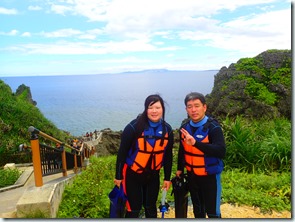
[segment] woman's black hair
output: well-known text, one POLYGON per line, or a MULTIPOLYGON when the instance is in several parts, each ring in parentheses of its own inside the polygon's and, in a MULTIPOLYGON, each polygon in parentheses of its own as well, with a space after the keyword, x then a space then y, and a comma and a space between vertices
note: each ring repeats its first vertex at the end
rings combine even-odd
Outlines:
POLYGON ((160 95, 158 94, 152 94, 147 97, 144 104, 144 111, 138 117, 136 127, 137 134, 137 138, 141 135, 144 130, 147 125, 148 127, 148 120, 147 113, 148 107, 156 103, 156 102, 160 102, 162 106, 163 112, 163 114, 162 119, 164 124, 165 116, 165 108, 164 101, 160 95))

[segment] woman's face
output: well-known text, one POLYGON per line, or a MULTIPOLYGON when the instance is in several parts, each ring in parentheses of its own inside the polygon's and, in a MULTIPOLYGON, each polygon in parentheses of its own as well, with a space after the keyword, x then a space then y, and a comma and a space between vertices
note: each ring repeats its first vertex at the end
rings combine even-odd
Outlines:
POLYGON ((163 112, 163 108, 160 102, 160 101, 157 102, 152 105, 149 105, 147 112, 147 117, 148 117, 150 121, 154 122, 158 122, 162 118, 163 112))

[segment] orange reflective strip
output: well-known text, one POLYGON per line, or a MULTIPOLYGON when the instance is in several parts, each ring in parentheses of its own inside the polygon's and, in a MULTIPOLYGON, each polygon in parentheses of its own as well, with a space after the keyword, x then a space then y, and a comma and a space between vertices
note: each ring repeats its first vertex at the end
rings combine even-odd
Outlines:
MULTIPOLYGON (((128 197, 126 189, 126 182, 125 177, 126 179, 126 173, 128 165, 125 163, 123 169, 123 179, 122 181, 124 194, 128 197)), ((131 210, 130 204, 128 200, 128 199, 127 197, 126 206, 126 210, 130 212, 131 210)))

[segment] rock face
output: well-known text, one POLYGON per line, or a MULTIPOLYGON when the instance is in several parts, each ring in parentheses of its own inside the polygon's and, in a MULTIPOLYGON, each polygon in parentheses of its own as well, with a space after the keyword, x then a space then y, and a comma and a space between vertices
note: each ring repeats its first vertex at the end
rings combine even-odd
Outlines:
POLYGON ((16 93, 16 97, 17 96, 25 95, 27 100, 31 103, 36 106, 37 104, 37 102, 32 99, 32 95, 31 92, 30 87, 27 86, 23 84, 21 85, 17 88, 15 95, 16 93))
POLYGON ((105 129, 100 132, 102 132, 102 136, 101 140, 96 146, 96 151, 99 157, 100 156, 113 155, 117 155, 120 144, 122 131, 113 131, 109 129, 105 129))
POLYGON ((228 115, 229 116, 243 115, 243 116, 252 118, 268 118, 285 117, 291 120, 291 97, 292 93, 291 84, 291 77, 292 57, 291 50, 268 50, 253 58, 246 58, 240 59, 237 63, 231 64, 228 68, 223 66, 215 76, 212 93, 206 96, 208 107, 208 113, 219 118, 223 118, 228 115))

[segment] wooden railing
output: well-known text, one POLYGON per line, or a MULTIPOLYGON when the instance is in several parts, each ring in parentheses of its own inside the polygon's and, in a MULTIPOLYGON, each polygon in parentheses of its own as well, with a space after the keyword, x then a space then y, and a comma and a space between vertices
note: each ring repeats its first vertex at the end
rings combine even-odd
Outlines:
POLYGON ((30 126, 28 130, 31 134, 31 139, 30 139, 32 154, 32 159, 34 171, 35 185, 37 187, 43 186, 43 176, 51 175, 62 172, 62 174, 65 178, 67 175, 67 171, 73 169, 76 174, 83 166, 84 158, 89 158, 90 153, 88 148, 84 148, 84 144, 81 145, 81 149, 78 151, 71 146, 39 130, 32 126, 30 126), (60 144, 62 148, 60 149, 54 148, 48 145, 39 143, 39 135, 46 139, 52 142, 60 144), (75 151, 76 152, 66 152, 65 147, 75 151))

